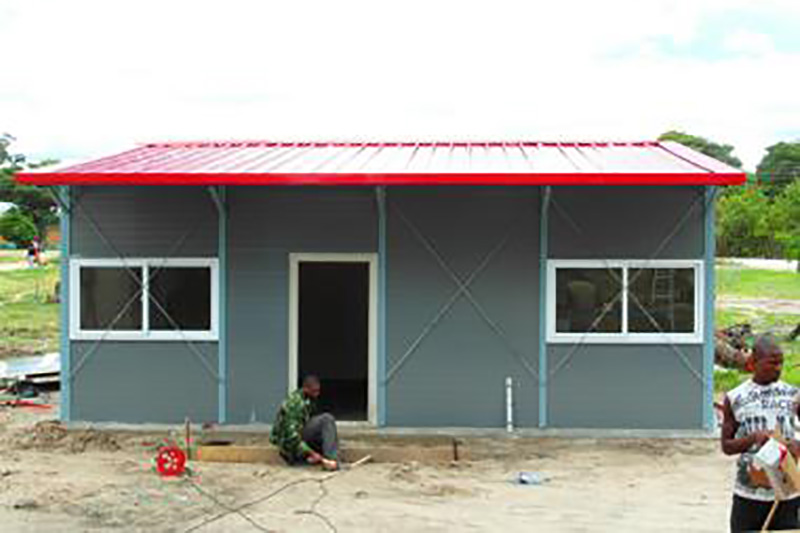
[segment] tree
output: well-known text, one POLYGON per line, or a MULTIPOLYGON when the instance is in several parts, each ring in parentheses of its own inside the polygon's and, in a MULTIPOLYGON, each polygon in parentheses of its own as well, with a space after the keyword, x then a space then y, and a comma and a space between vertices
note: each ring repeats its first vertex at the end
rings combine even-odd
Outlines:
MULTIPOLYGON (((14 174, 18 171, 23 169, 26 163, 26 159, 23 155, 11 153, 10 146, 14 138, 7 134, 1 134, 0 139, 0 200, 14 203, 33 223, 40 238, 44 238, 47 226, 56 223, 58 219, 57 214, 56 204, 52 197, 46 189, 34 186, 20 184, 15 181, 14 174)), ((47 161, 36 165, 30 164, 26 165, 31 168, 53 163, 53 161, 47 161)))
POLYGON ((31 242, 37 234, 37 230, 31 218, 24 213, 18 208, 12 208, 0 216, 0 236, 6 240, 13 243, 19 247, 25 246, 31 242))
POLYGON ((781 244, 786 258, 793 258, 798 260, 797 272, 800 272, 800 179, 796 179, 786 186, 776 198, 772 206, 775 229, 775 239, 781 244))
POLYGON ((717 160, 736 168, 741 168, 742 164, 740 160, 732 154, 735 148, 731 145, 717 143, 701 137, 688 134, 678 131, 673 130, 664 133, 658 137, 658 141, 673 141, 682 144, 717 160))
POLYGON ((767 152, 757 167, 756 172, 760 182, 763 183, 770 197, 776 197, 781 191, 800 177, 800 142, 780 142, 767 148, 767 152))
POLYGON ((716 217, 717 251, 720 256, 737 257, 777 257, 779 250, 774 238, 774 220, 771 203, 757 183, 749 183, 742 186, 730 187, 728 193, 719 197, 716 206, 716 217))

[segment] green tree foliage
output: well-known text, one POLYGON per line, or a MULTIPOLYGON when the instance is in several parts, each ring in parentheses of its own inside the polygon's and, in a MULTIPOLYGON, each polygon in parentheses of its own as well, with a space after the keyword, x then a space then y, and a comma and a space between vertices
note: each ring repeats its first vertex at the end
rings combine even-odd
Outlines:
POLYGON ((765 187, 768 194, 773 197, 778 195, 786 187, 800 178, 800 142, 780 142, 767 148, 767 152, 757 167, 756 173, 759 180, 765 187))
POLYGON ((774 238, 774 221, 772 215, 772 206, 769 198, 758 184, 750 183, 742 186, 729 187, 727 193, 720 196, 717 201, 716 214, 717 253, 721 256, 734 257, 779 257, 780 250, 774 238))
POLYGON ((31 242, 37 234, 37 230, 31 218, 18 208, 12 208, 4 213, 0 218, 0 236, 6 240, 13 243, 19 247, 25 246, 31 242))
POLYGON ((701 137, 688 134, 678 131, 673 130, 664 133, 658 137, 658 141, 673 141, 684 145, 715 159, 736 168, 741 168, 742 164, 737 157, 733 155, 734 147, 730 145, 717 143, 701 137))
POLYGON ((777 197, 772 205, 772 218, 775 229, 775 239, 781 244, 785 257, 789 258, 798 259, 798 272, 800 272, 800 179, 796 179, 785 187, 777 197))
MULTIPOLYGON (((0 201, 10 202, 15 204, 34 224, 38 235, 43 238, 45 234, 45 230, 48 225, 56 223, 58 219, 56 205, 52 197, 46 189, 34 186, 19 184, 14 179, 14 174, 25 167, 25 157, 20 154, 11 153, 10 146, 14 138, 7 134, 1 134, 0 139, 0 201)), ((51 164, 52 160, 38 165, 27 165, 31 168, 45 164, 51 164)))

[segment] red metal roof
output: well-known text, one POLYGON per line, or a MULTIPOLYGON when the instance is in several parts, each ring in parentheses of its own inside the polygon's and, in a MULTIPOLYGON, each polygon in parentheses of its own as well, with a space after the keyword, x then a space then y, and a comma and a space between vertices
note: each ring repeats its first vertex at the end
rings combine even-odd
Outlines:
POLYGON ((321 185, 493 184, 502 185, 723 185, 744 183, 746 174, 674 142, 362 142, 358 143, 322 142, 213 141, 151 143, 108 157, 57 169, 23 172, 16 175, 19 182, 43 185, 321 185))

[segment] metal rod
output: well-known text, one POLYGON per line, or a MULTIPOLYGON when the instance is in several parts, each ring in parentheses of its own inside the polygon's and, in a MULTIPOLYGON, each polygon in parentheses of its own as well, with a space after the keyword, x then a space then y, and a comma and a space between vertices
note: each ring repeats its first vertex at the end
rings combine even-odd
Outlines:
POLYGON ((715 203, 716 187, 708 186, 704 189, 706 197, 704 219, 704 240, 705 250, 704 261, 705 265, 704 270, 705 279, 704 288, 705 304, 703 325, 704 329, 703 358, 704 381, 703 398, 703 418, 706 429, 714 429, 715 421, 713 406, 714 333, 715 325, 715 316, 714 297, 715 277, 714 264, 716 252, 715 239, 715 203))
POLYGON ((214 195, 218 203, 218 265, 219 287, 218 317, 218 421, 221 425, 227 422, 228 402, 228 293, 227 289, 228 275, 228 216, 227 191, 225 187, 218 187, 214 195))
POLYGON ((547 392, 548 364, 546 334, 547 314, 547 272, 549 224, 549 208, 552 191, 550 186, 546 186, 542 192, 540 213, 539 256, 539 378, 539 388, 538 405, 539 409, 538 426, 544 429, 548 424, 548 397, 547 392))
POLYGON ((378 219, 378 265, 377 328, 377 425, 381 427, 386 425, 386 400, 387 376, 386 372, 387 364, 386 336, 387 334, 386 319, 387 298, 388 236, 386 201, 386 191, 384 187, 380 186, 375 188, 378 219))
POLYGON ((60 222, 61 253, 60 308, 60 402, 60 419, 68 423, 71 419, 71 385, 72 381, 71 376, 70 307, 70 265, 71 243, 71 190, 69 186, 64 186, 60 196, 53 190, 54 194, 63 201, 60 222))

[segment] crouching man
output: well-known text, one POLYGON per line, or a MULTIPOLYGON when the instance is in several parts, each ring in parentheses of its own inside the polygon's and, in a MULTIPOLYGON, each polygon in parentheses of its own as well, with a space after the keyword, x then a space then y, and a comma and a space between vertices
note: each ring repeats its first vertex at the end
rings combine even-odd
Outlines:
POLYGON ((339 468, 338 455, 338 436, 334 417, 328 413, 317 414, 316 402, 322 392, 319 378, 313 375, 309 375, 304 378, 301 388, 291 393, 278 410, 270 435, 270 442, 279 448, 281 456, 291 465, 301 463, 320 464, 327 470, 335 470, 339 468))
MULTIPOLYGON (((761 530, 769 514, 775 495, 767 479, 753 468, 753 457, 763 444, 767 442, 776 430, 780 432, 793 456, 800 457, 800 443, 795 440, 794 421, 798 406, 797 399, 798 389, 780 380, 783 360, 782 351, 772 336, 764 334, 756 340, 753 351, 754 376, 726 394, 723 411, 724 417, 721 435, 721 444, 723 452, 728 455, 739 455, 733 493, 733 500, 730 518, 731 532, 761 530)), ((794 493, 780 503, 770 525, 770 530, 799 528, 800 494, 794 493)))

